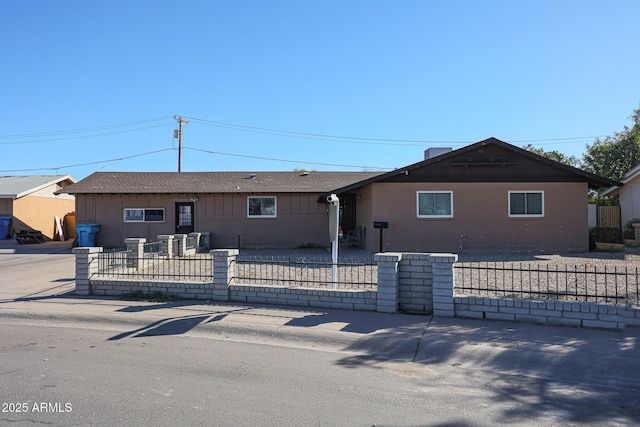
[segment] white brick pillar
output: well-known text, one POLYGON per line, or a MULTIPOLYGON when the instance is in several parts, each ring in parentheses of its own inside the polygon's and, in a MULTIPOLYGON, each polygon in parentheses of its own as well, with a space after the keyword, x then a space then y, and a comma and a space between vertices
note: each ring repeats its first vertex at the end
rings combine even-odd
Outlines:
POLYGON ((126 238, 125 242, 127 249, 127 266, 138 270, 142 261, 144 257, 144 245, 146 242, 146 238, 126 238))
POLYGON ((92 275, 98 271, 98 255, 103 251, 103 247, 79 247, 72 249, 75 256, 75 294, 85 296, 91 295, 92 291, 90 282, 92 275))
POLYGON ((378 269, 377 312, 394 313, 398 312, 399 276, 399 264, 402 259, 402 253, 379 253, 374 256, 378 269))
POLYGON ((177 252, 173 254, 180 257, 185 256, 186 252, 186 244, 187 234, 178 234, 174 235, 174 237, 175 242, 176 240, 177 246, 177 252))
POLYGON ((455 284, 454 275, 454 265, 458 258, 457 254, 443 253, 445 254, 430 254, 430 259, 432 263, 433 289, 433 315, 441 317, 455 317, 454 296, 454 288, 455 284))
POLYGON ((173 235, 158 235, 157 237, 160 242, 160 249, 161 253, 169 259, 173 258, 173 239, 174 239, 173 235))
POLYGON ((188 234, 189 237, 193 237, 195 242, 194 245, 195 249, 197 253, 200 251, 201 238, 201 234, 203 233, 197 232, 193 232, 188 234))
POLYGON ((219 249, 215 250, 211 250, 210 253, 213 258, 213 290, 212 301, 229 301, 229 286, 232 282, 235 276, 236 268, 235 260, 239 253, 239 249, 219 249))

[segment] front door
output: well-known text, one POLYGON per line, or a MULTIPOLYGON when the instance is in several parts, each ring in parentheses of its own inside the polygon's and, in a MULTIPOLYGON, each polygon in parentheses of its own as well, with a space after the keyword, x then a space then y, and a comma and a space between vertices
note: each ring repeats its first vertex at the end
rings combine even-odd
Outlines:
POLYGON ((194 203, 190 202, 181 202, 175 204, 176 208, 176 213, 175 217, 176 221, 176 234, 186 234, 194 232, 194 203))
POLYGON ((356 228, 357 221, 356 220, 356 194, 340 194, 340 225, 345 233, 356 228))

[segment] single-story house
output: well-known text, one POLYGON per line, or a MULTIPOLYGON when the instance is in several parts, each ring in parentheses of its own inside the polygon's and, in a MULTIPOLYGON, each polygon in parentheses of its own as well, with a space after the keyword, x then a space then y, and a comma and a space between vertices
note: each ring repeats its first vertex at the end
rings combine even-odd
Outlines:
POLYGON ((424 160, 389 172, 194 172, 190 173, 168 172, 129 173, 125 172, 102 172, 93 174, 63 191, 76 196, 76 219, 78 223, 100 223, 101 227, 96 244, 107 247, 122 246, 124 238, 143 237, 154 241, 157 235, 201 231, 211 232, 211 247, 294 247, 308 243, 329 246, 327 194, 339 195, 341 207, 340 223, 346 235, 356 235, 357 244, 371 251, 459 252, 468 249, 493 249, 536 252, 545 251, 587 251, 589 247, 588 207, 588 189, 606 187, 620 183, 548 159, 494 138, 490 138, 457 150, 438 148, 426 150, 424 160))
POLYGON ((356 194, 358 216, 357 224, 366 228, 366 248, 370 250, 401 251, 431 252, 435 251, 458 252, 470 249, 504 250, 522 252, 580 252, 589 250, 588 190, 618 184, 614 181, 552 160, 494 138, 490 138, 456 150, 438 148, 425 151, 425 160, 333 191, 339 194, 356 194), (388 226, 380 236, 373 227, 376 223, 388 226))
POLYGON ((640 164, 627 173, 621 182, 621 185, 612 186, 602 191, 599 195, 606 196, 612 196, 619 195, 619 203, 620 207, 621 223, 623 227, 630 221, 634 219, 640 219, 640 164))
MULTIPOLYGON (((12 235, 23 230, 39 230, 45 238, 52 239, 57 235, 55 216, 62 222, 67 214, 73 212, 75 208, 75 201, 73 196, 69 194, 58 194, 58 192, 75 183, 75 179, 68 175, 35 175, 31 176, 0 176, 0 216, 11 217, 8 234, 12 235)), ((8 236, 0 236, 1 240, 8 236)))
POLYGON ((137 172, 96 172, 63 191, 76 195, 76 220, 78 224, 92 223, 100 224, 100 230, 96 235, 96 245, 107 247, 122 247, 125 238, 141 237, 153 242, 160 234, 185 234, 196 231, 210 232, 211 247, 226 248, 296 247, 304 244, 329 245, 329 211, 327 203, 317 203, 320 195, 341 187, 373 177, 381 172, 137 172))

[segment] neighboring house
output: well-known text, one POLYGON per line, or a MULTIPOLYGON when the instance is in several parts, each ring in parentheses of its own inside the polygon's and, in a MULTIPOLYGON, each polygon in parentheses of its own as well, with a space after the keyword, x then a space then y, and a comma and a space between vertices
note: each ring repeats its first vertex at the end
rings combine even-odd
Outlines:
POLYGON ((76 195, 76 219, 78 223, 100 223, 101 227, 96 244, 107 247, 122 246, 126 237, 144 237, 154 241, 157 235, 201 231, 211 232, 211 246, 217 248, 240 247, 296 247, 305 243, 329 246, 327 194, 335 193, 340 197, 342 229, 351 236, 356 235, 356 244, 371 251, 383 251, 449 252, 478 249, 544 252, 587 251, 589 247, 588 189, 621 184, 554 161, 493 138, 454 151, 439 148, 427 150, 426 160, 386 173, 354 172, 294 172, 110 173, 95 173, 63 191, 76 195), (386 223, 388 228, 376 229, 373 223, 386 223))
POLYGON ((105 247, 121 247, 127 237, 142 237, 151 241, 164 234, 183 234, 196 231, 211 232, 211 246, 218 248, 243 248, 282 247, 290 248, 307 244, 329 246, 328 205, 317 202, 321 195, 332 190, 379 175, 380 172, 130 172, 96 172, 63 191, 76 196, 76 220, 78 224, 95 223, 102 225, 96 236, 96 244, 105 247))
POLYGON ((640 164, 628 172, 623 179, 620 185, 612 186, 608 188, 600 193, 601 196, 612 196, 619 195, 619 203, 620 207, 621 223, 623 227, 631 220, 640 218, 640 164))
POLYGON ((524 252, 548 252, 589 251, 588 189, 605 187, 619 183, 548 159, 494 138, 485 140, 454 151, 438 150, 427 150, 423 161, 335 190, 339 195, 354 194, 357 201, 356 225, 365 229, 365 248, 376 251, 380 250, 380 236, 383 251, 459 252, 469 249, 502 250, 524 252), (385 222, 388 228, 379 230, 372 228, 375 222, 385 222))
POLYGON ((8 234, 12 235, 22 230, 38 230, 47 238, 52 239, 57 235, 56 230, 55 215, 62 222, 66 214, 74 211, 75 207, 74 197, 68 194, 57 194, 57 192, 76 182, 70 175, 49 175, 41 176, 36 175, 32 176, 0 176, 0 216, 12 216, 8 234))

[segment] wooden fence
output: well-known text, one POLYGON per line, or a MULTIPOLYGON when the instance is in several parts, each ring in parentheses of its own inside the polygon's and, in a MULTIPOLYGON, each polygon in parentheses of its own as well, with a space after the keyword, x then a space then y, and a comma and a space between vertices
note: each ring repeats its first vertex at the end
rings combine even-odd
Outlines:
POLYGON ((620 206, 602 206, 598 205, 597 208, 597 227, 606 228, 613 228, 621 230, 621 211, 620 206))

